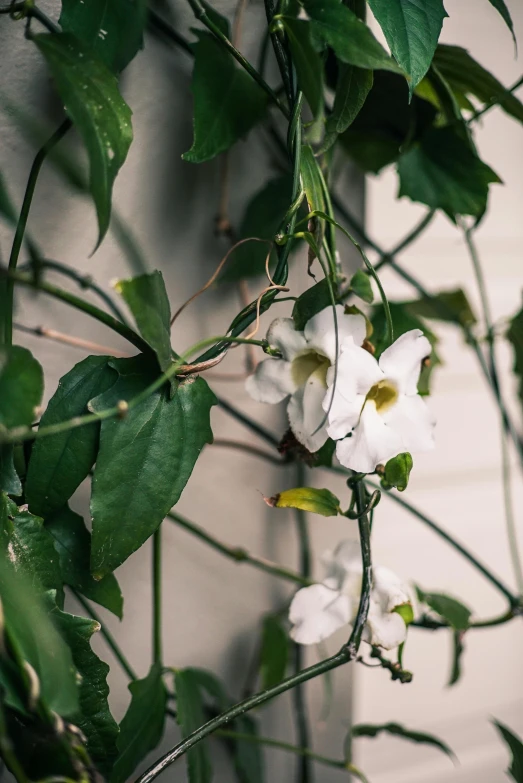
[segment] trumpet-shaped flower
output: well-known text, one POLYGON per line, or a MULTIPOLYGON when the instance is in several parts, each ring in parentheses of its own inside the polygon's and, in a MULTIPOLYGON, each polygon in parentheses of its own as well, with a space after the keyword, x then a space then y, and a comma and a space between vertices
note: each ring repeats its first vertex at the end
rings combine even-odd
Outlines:
MULTIPOLYGON (((344 626, 350 626, 358 611, 362 580, 362 564, 358 546, 353 541, 342 541, 335 551, 326 553, 323 558, 326 569, 326 576, 323 582, 300 589, 294 597, 289 610, 289 619, 292 625, 290 635, 297 643, 306 645, 319 643, 344 626)), ((407 625, 397 608, 411 606, 411 597, 407 586, 389 569, 376 565, 373 569, 373 581, 368 615, 363 637, 368 643, 389 650, 398 646, 406 639, 407 625)))
POLYGON ((349 341, 343 343, 339 357, 336 383, 334 388, 334 373, 330 369, 327 375, 329 390, 322 405, 328 413, 328 435, 337 441, 336 453, 341 465, 358 472, 367 473, 374 471, 378 464, 384 463, 401 452, 429 451, 434 445, 433 436, 434 420, 427 406, 416 390, 423 360, 431 353, 430 343, 420 330, 415 329, 404 334, 382 353, 379 362, 368 352, 349 341))
MULTIPOLYGON (((296 438, 311 452, 317 451, 326 441, 328 437, 322 405, 327 391, 327 376, 337 359, 333 307, 327 307, 309 320, 302 331, 295 330, 293 319, 283 318, 273 321, 267 333, 267 339, 270 345, 276 347, 282 354, 282 358, 268 358, 258 365, 254 374, 246 380, 246 389, 256 401, 277 404, 289 396, 287 411, 290 425, 296 438)), ((338 351, 342 344, 360 346, 366 337, 366 326, 364 317, 360 315, 345 314, 343 306, 337 304, 335 308, 338 327, 338 351)))

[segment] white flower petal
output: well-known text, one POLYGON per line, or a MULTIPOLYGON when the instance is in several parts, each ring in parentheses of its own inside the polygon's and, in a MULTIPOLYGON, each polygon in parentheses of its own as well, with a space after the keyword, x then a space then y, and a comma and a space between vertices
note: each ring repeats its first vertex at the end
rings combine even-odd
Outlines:
POLYGON ((380 606, 383 612, 390 612, 396 607, 406 603, 411 603, 412 597, 408 586, 393 572, 387 568, 382 566, 375 566, 373 570, 373 582, 372 597, 380 606))
POLYGON ((259 402, 270 403, 275 404, 280 402, 294 392, 296 387, 292 379, 291 370, 291 364, 283 359, 269 358, 259 363, 254 373, 246 379, 245 387, 248 392, 253 398, 259 402))
POLYGON ((289 611, 289 619, 293 626, 290 633, 292 639, 299 644, 307 645, 319 643, 330 636, 338 629, 349 623, 351 614, 351 606, 348 597, 321 584, 316 584, 299 590, 292 600, 289 611))
POLYGON ((362 410, 366 395, 373 385, 384 378, 377 362, 369 352, 347 341, 343 346, 338 363, 338 369, 335 389, 334 384, 334 367, 329 368, 327 375, 327 382, 329 389, 323 404, 324 410, 329 411, 329 423, 328 430, 329 436, 336 440, 342 438, 356 426, 362 410))
POLYGON ((330 362, 334 363, 336 359, 336 344, 334 322, 335 314, 337 319, 338 329, 338 353, 343 342, 351 337, 355 344, 359 346, 363 343, 366 335, 366 326, 364 317, 360 315, 346 315, 343 305, 336 305, 335 308, 327 307, 311 318, 305 326, 304 335, 310 347, 329 358, 330 362))
POLYGON ((379 364, 386 377, 396 382, 401 394, 413 395, 417 393, 417 385, 421 369, 422 360, 431 354, 431 345, 420 329, 414 329, 403 334, 388 348, 383 352, 379 360, 379 364))
POLYGON ((428 451, 434 447, 434 432, 435 420, 429 408, 421 397, 416 394, 411 396, 401 395, 393 406, 383 414, 383 419, 387 426, 394 430, 401 439, 403 446, 403 451, 415 452, 420 451, 428 451))
POLYGON ((375 601, 371 600, 367 622, 367 632, 365 635, 366 640, 371 644, 382 648, 386 650, 390 650, 395 648, 405 641, 407 633, 407 628, 401 616, 397 613, 382 612, 379 606, 375 601))
POLYGON ((327 440, 328 436, 325 424, 322 425, 325 415, 322 404, 326 391, 321 377, 313 372, 303 387, 299 388, 292 396, 287 409, 290 426, 297 440, 305 446, 312 453, 321 448, 327 440))
POLYGON ((403 447, 401 439, 394 430, 386 425, 383 419, 377 412, 373 401, 366 401, 359 422, 353 431, 352 437, 348 437, 337 442, 336 455, 342 465, 357 472, 368 473, 373 472, 377 464, 385 462, 402 451, 403 447))
POLYGON ((334 551, 326 551, 321 558, 326 571, 326 576, 324 583, 335 586, 339 589, 344 588, 343 591, 353 593, 354 591, 347 591, 345 588, 348 574, 353 574, 359 582, 356 586, 356 595, 358 595, 361 588, 361 582, 362 568, 360 547, 359 543, 353 540, 344 540, 339 543, 334 551))
POLYGON ((307 348, 307 344, 303 332, 295 330, 294 321, 290 318, 280 318, 273 321, 270 326, 267 333, 267 340, 271 346, 278 348, 281 352, 285 360, 290 361, 297 355, 307 348))

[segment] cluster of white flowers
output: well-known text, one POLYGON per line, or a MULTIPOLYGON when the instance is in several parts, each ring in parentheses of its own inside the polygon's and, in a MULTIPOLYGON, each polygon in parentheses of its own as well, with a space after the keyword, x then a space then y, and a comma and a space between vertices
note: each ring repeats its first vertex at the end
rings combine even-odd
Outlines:
POLYGON ((424 451, 432 448, 434 421, 417 388, 422 362, 431 353, 430 343, 420 330, 412 330, 404 334, 382 353, 378 362, 363 346, 366 335, 366 324, 363 315, 345 314, 343 306, 337 305, 334 313, 332 307, 327 307, 309 320, 303 331, 296 330, 292 318, 275 319, 266 335, 269 344, 281 352, 281 358, 269 358, 261 362, 245 384, 253 398, 261 402, 276 404, 289 397, 287 410, 291 428, 297 440, 312 452, 318 451, 329 436, 336 441, 336 453, 341 465, 358 472, 367 473, 401 452, 424 451), (338 351, 336 356, 335 317, 338 325, 338 351))
MULTIPOLYGON (((323 559, 326 570, 325 581, 299 590, 294 597, 289 610, 289 619, 292 625, 291 636, 297 643, 307 645, 319 643, 344 626, 351 624, 357 613, 361 591, 362 565, 359 547, 354 541, 342 541, 334 552, 327 552, 323 559)), ((395 648, 404 642, 407 634, 407 626, 404 617, 411 613, 412 597, 409 588, 389 569, 374 565, 370 605, 363 640, 373 645, 389 650, 395 648)))
MULTIPOLYGON (((278 403, 289 397, 287 412, 291 428, 297 440, 311 452, 319 450, 329 437, 336 441, 336 455, 342 465, 359 473, 371 473, 380 464, 403 452, 424 451, 432 448, 434 421, 417 388, 423 360, 430 355, 431 344, 419 329, 404 334, 382 353, 379 361, 363 346, 366 336, 366 322, 362 315, 346 314, 342 305, 323 310, 309 320, 303 331, 296 330, 292 318, 276 319, 270 327, 267 336, 268 343, 279 350, 282 358, 269 358, 261 362, 246 383, 248 392, 259 402, 278 403), (334 317, 338 328, 337 351, 334 317)), ((324 640, 340 628, 353 622, 358 610, 362 578, 362 566, 359 546, 346 540, 324 558, 326 576, 323 582, 298 590, 289 609, 292 638, 299 644, 314 644, 324 640)), ((405 641, 407 630, 405 619, 411 613, 412 597, 407 586, 392 572, 380 566, 374 566, 370 605, 363 639, 371 644, 391 650, 405 641)))

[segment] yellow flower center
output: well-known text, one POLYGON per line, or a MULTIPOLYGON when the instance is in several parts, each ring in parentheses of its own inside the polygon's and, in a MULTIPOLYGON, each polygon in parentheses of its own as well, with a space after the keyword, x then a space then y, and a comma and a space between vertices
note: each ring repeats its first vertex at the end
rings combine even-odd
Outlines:
POLYGON ((293 380, 297 387, 301 387, 306 384, 309 378, 313 375, 318 378, 324 387, 327 388, 327 372, 330 366, 330 362, 327 357, 313 350, 310 350, 295 357, 291 365, 291 375, 293 380))
POLYGON ((370 400, 374 402, 377 412, 383 414, 394 405, 398 398, 398 390, 395 384, 391 380, 384 379, 375 384, 369 391, 366 396, 365 403, 370 400))

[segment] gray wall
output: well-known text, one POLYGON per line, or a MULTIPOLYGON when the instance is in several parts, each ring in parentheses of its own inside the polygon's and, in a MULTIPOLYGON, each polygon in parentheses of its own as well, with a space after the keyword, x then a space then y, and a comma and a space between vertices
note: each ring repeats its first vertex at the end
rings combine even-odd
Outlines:
MULTIPOLYGON (((132 109, 135 138, 127 162, 116 183, 114 203, 143 248, 149 267, 163 271, 174 310, 206 282, 228 246, 212 234, 220 182, 217 162, 196 166, 180 160, 192 141, 190 79, 191 61, 183 52, 168 48, 147 36, 146 47, 122 76, 122 91, 132 109)), ((163 529, 165 663, 179 668, 188 665, 207 667, 225 678, 234 697, 240 697, 258 636, 260 617, 280 605, 292 594, 289 586, 243 565, 235 565, 167 521, 163 529)), ((293 468, 278 472, 252 456, 207 446, 177 508, 224 541, 291 566, 297 565, 297 544, 291 514, 268 510, 261 497, 294 484, 293 468)), ((47 255, 94 277, 104 285, 131 272, 112 234, 90 258, 96 239, 95 211, 88 199, 74 194, 48 164, 40 176, 28 227, 47 255)), ((13 24, 2 16, 0 30, 2 61, 2 92, 53 130, 63 117, 42 61, 32 44, 23 39, 23 24, 13 24)), ((151 653, 150 547, 148 543, 117 572, 125 597, 125 617, 121 624, 103 611, 104 619, 142 677, 147 671, 151 653)), ((130 346, 80 313, 46 297, 18 291, 16 320, 28 325, 43 325, 126 351, 130 346)), ((236 287, 220 287, 209 292, 182 314, 173 331, 173 346, 181 352, 199 338, 222 333, 240 306, 236 287)), ((231 154, 231 216, 237 221, 247 199, 273 174, 263 133, 253 132, 247 141, 238 143, 231 154)), ((339 757, 351 709, 350 671, 346 669, 333 674, 335 698, 328 721, 318 724, 324 696, 320 681, 306 690, 319 751, 339 757)), ((0 165, 16 203, 20 205, 34 149, 27 144, 8 110, 0 114, 0 165)), ((84 351, 17 333, 16 341, 29 347, 46 369, 46 400, 53 393, 60 376, 85 355, 84 351)), ((212 388, 280 434, 286 428, 283 410, 257 405, 245 395, 242 382, 215 382, 212 388)), ((259 713, 267 735, 293 740, 289 699, 283 697, 259 713)), ((114 666, 110 676, 111 702, 118 719, 128 704, 126 681, 101 639, 94 640, 97 652, 114 666)), ((344 522, 310 520, 315 552, 317 556, 348 533, 344 522)), ((255 442, 252 435, 215 408, 211 417, 215 436, 255 442)), ((258 1, 248 10, 244 25, 244 50, 254 56, 264 10, 258 1)), ((362 180, 343 168, 338 175, 355 210, 362 212, 362 180)), ((287 780, 293 773, 295 758, 278 751, 269 753, 275 780, 287 780)), ((294 294, 311 283, 305 274, 306 256, 302 251, 294 262, 291 278, 294 294)), ((240 372, 244 365, 244 355, 237 349, 220 366, 220 372, 240 372)), ((88 518, 88 486, 80 490, 72 505, 88 518)), ((4 262, 9 252, 12 232, 2 226, 0 248, 4 262)), ((177 742, 178 729, 169 722, 162 749, 177 742)), ((183 762, 165 776, 168 780, 185 780, 183 762)), ((317 779, 334 781, 340 774, 323 767, 317 779)), ((232 779, 222 758, 218 782, 232 779)), ((59 4, 52 2, 41 5, 56 19, 59 4)), ((253 298, 265 285, 260 279, 250 286, 253 298)), ((82 150, 72 133, 63 145, 82 150)), ((289 303, 272 311, 277 315, 289 315, 289 303)), ((307 651, 307 663, 318 659, 318 651, 307 651)), ((75 290, 67 281, 52 274, 49 278, 75 290)), ((344 263, 347 269, 353 254, 344 248, 344 263)), ((190 24, 184 8, 176 10, 190 24)))

